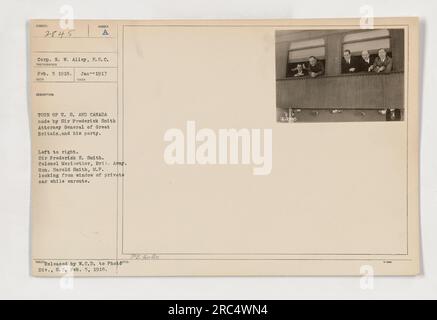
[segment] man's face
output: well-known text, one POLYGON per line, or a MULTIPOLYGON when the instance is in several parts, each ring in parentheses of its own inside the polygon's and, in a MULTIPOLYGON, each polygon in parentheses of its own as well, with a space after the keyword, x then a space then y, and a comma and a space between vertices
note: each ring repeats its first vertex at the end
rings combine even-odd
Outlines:
POLYGON ((362 52, 362 57, 364 60, 368 60, 369 58, 369 53, 367 51, 363 51, 365 52, 362 52))
POLYGON ((387 58, 386 57, 386 53, 385 50, 380 50, 378 53, 380 58, 383 59, 387 58))
POLYGON ((316 64, 316 59, 315 58, 311 58, 310 57, 309 62, 312 66, 315 66, 316 64))
POLYGON ((302 71, 302 65, 298 64, 300 65, 297 65, 297 69, 299 73, 300 72, 302 71))
POLYGON ((350 52, 346 51, 344 53, 344 58, 347 60, 349 60, 351 55, 350 52))

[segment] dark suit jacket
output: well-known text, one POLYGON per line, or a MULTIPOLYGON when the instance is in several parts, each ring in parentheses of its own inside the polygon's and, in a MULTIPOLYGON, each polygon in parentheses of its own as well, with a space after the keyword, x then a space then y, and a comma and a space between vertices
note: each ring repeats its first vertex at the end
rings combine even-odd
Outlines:
POLYGON ((299 74, 297 70, 296 70, 293 75, 295 77, 300 77, 308 75, 306 74, 308 73, 304 70, 303 69, 301 74, 299 74))
POLYGON ((359 64, 357 60, 357 57, 351 56, 350 63, 347 63, 344 57, 342 58, 342 62, 341 69, 342 73, 353 73, 350 71, 348 71, 352 68, 355 68, 355 71, 352 71, 355 72, 359 72, 359 64))
POLYGON ((369 69, 373 64, 374 63, 372 59, 370 58, 369 57, 369 62, 366 62, 361 56, 360 58, 359 71, 362 72, 369 72, 369 69))

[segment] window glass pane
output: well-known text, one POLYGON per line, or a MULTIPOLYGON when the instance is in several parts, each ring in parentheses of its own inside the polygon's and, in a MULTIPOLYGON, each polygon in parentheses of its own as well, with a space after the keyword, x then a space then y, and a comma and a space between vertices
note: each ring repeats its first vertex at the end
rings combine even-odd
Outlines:
POLYGON ((319 59, 323 59, 325 55, 325 47, 316 47, 318 48, 304 49, 300 50, 292 51, 289 52, 289 62, 295 61, 304 60, 306 61, 310 56, 314 56, 318 58, 319 59))
POLYGON ((296 42, 292 42, 290 45, 290 50, 296 49, 303 48, 311 47, 324 46, 325 42, 324 39, 315 39, 311 40, 301 41, 296 42))
POLYGON ((356 54, 360 53, 364 50, 372 51, 373 50, 377 50, 381 48, 389 49, 390 47, 390 39, 378 39, 380 40, 375 40, 359 42, 355 43, 345 44, 344 46, 344 50, 348 49, 353 53, 351 54, 356 54))
POLYGON ((389 36, 389 31, 385 29, 381 29, 383 30, 375 30, 364 32, 360 32, 349 34, 344 37, 344 42, 346 42, 364 40, 381 37, 389 36))

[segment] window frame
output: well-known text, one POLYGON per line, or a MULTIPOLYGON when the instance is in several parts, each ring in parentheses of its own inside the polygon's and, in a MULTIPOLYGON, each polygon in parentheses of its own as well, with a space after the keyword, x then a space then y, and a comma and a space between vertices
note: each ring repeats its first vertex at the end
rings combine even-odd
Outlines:
MULTIPOLYGON (((290 62, 290 52, 306 50, 311 49, 320 48, 324 48, 324 59, 321 60, 326 60, 326 38, 324 37, 317 37, 317 38, 305 40, 295 41, 295 43, 298 42, 305 42, 309 40, 323 40, 323 45, 316 45, 308 46, 292 49, 289 48, 287 51, 287 66, 289 63, 293 63, 294 62, 290 62)), ((318 57, 315 58, 319 59, 318 57)))
MULTIPOLYGON (((343 53, 345 49, 345 45, 363 42, 367 42, 377 40, 384 40, 388 39, 389 41, 389 48, 383 48, 386 49, 388 53, 392 54, 392 37, 391 30, 389 29, 380 29, 367 30, 352 31, 345 33, 342 38, 342 53, 343 53), (369 38, 356 40, 345 41, 346 36, 353 34, 363 33, 371 31, 375 31, 377 30, 386 30, 388 31, 388 35, 369 38)), ((382 48, 378 48, 376 49, 372 49, 368 50, 370 55, 371 54, 377 54, 378 50, 382 48)), ((351 53, 353 57, 354 56, 352 51, 351 53)), ((357 56, 359 55, 354 55, 357 56)))
MULTIPOLYGON (((290 60, 290 52, 296 51, 309 50, 307 49, 323 48, 324 50, 324 55, 322 60, 319 56, 315 56, 319 61, 323 61, 323 63, 326 70, 326 59, 327 41, 326 37, 318 37, 304 40, 294 41, 294 43, 303 42, 305 42, 311 40, 323 40, 323 45, 314 45, 296 48, 294 49, 290 49, 290 45, 287 51, 286 75, 287 78, 291 78, 287 76, 288 69, 290 64, 293 63, 297 63, 301 62, 304 63, 308 63, 308 56, 305 60, 299 61, 294 61, 294 62, 290 60)), ((326 75, 326 73, 322 76, 322 77, 326 75)))

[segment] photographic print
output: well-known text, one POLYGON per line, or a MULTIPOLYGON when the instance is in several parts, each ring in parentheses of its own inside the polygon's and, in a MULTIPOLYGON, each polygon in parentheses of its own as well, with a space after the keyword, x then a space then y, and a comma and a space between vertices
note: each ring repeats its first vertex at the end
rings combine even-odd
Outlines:
POLYGON ((404 29, 376 29, 372 30, 360 29, 341 29, 339 30, 281 30, 276 32, 276 63, 277 121, 285 123, 306 122, 343 122, 366 121, 403 121, 404 114, 404 29))

